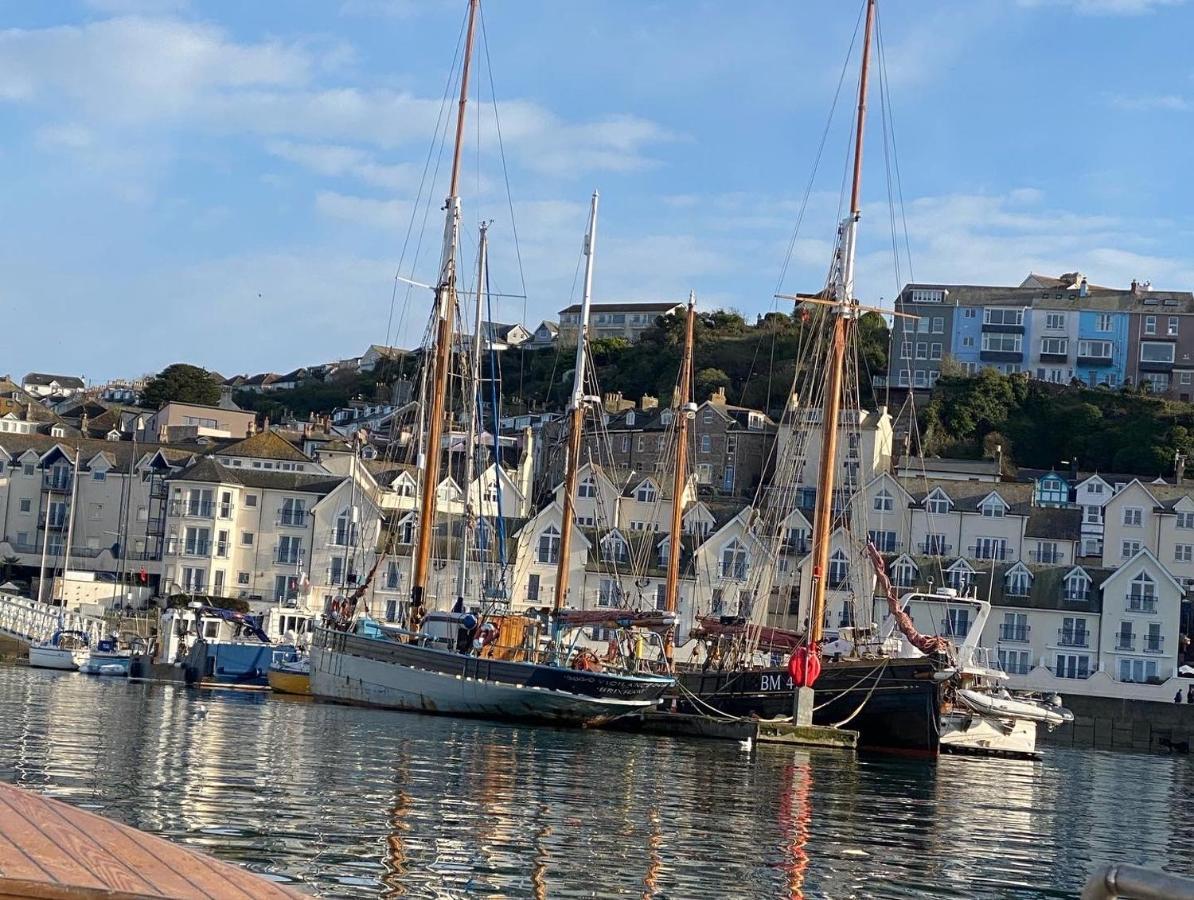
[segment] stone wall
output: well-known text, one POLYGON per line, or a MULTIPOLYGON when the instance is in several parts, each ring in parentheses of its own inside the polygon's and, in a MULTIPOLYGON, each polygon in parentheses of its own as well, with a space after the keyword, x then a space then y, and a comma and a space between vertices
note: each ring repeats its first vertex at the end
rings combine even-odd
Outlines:
MULTIPOLYGON (((1075 715, 1075 722, 1049 732, 1043 727, 1038 730, 1041 744, 1101 749, 1171 752, 1162 741, 1194 747, 1194 706, 1186 704, 1184 691, 1182 704, 1071 695, 1064 697, 1064 703, 1075 715)), ((1194 684, 1194 680, 1187 679, 1188 684, 1194 684)))

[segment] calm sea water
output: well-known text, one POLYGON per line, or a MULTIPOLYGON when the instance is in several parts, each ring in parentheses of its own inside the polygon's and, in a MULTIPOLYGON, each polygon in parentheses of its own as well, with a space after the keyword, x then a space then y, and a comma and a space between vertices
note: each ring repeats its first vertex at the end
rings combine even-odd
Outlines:
POLYGON ((946 757, 935 763, 763 747, 746 754, 736 744, 500 725, 359 709, 263 695, 199 691, 3 666, 0 670, 0 777, 212 853, 323 897, 503 897, 1073 897, 1095 862, 1124 861, 1194 873, 1194 763, 1188 758, 1050 749, 1039 763, 946 757))

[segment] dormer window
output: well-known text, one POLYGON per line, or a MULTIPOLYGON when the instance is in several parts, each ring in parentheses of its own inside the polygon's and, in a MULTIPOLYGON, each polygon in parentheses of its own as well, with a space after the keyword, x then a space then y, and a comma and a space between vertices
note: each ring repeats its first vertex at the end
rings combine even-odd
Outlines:
POLYGON ((925 507, 928 513, 936 515, 943 515, 949 513, 952 506, 952 502, 944 492, 938 490, 929 495, 925 502, 925 507))
POLYGON ((654 484, 649 480, 645 480, 640 484, 636 490, 635 495, 636 500, 643 502, 654 503, 658 497, 658 493, 654 484))
POLYGON ((897 562, 892 571, 894 583, 897 587, 907 588, 912 587, 915 583, 919 574, 917 566, 910 560, 906 558, 902 558, 897 562))
POLYGON ((1090 578, 1080 568, 1068 574, 1064 582, 1064 600, 1084 601, 1089 598, 1090 578))
POLYGON ((894 510, 894 501, 892 495, 886 489, 882 489, 874 498, 874 509, 878 511, 889 512, 894 510))
POLYGON ((617 531, 609 533, 601 542, 601 556, 603 560, 617 562, 627 562, 629 558, 629 547, 626 541, 617 531))
POLYGON ((540 564, 558 564, 560 545, 560 532, 554 525, 550 525, 539 535, 537 559, 540 564))
POLYGON ((1016 567, 1009 571, 1005 578, 1006 591, 1009 596, 1023 597, 1030 594, 1033 579, 1029 571, 1022 567, 1016 567))
POLYGON ((578 497, 583 498, 595 498, 597 495, 597 488, 595 480, 592 476, 588 476, 580 484, 578 488, 578 497))
POLYGON ((992 494, 981 503, 979 508, 982 516, 990 518, 1000 518, 1005 515, 1007 508, 1007 504, 996 494, 992 494))

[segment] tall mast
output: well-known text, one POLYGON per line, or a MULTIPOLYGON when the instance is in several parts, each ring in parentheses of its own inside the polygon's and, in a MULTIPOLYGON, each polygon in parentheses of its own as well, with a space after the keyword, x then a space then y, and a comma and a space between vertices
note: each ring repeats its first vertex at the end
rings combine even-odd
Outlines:
MULTIPOLYGON (((665 586, 665 610, 670 613, 675 613, 678 607, 679 575, 683 506, 683 495, 687 485, 687 450, 693 356, 695 309, 695 293, 691 291, 686 316, 684 348, 673 407, 677 425, 672 492, 672 505, 669 535, 669 548, 667 574, 665 586)), ((669 631, 664 643, 665 656, 670 666, 673 656, 673 635, 669 631)))
POLYGON ((466 405, 468 417, 464 482, 465 506, 465 519, 461 542, 457 594, 460 599, 464 597, 467 579, 468 555, 469 540, 479 511, 472 508, 471 486, 474 479, 474 461, 477 450, 476 445, 480 382, 482 331, 482 301, 485 284, 487 256, 487 222, 480 225, 474 329, 470 371, 468 401, 466 405))
POLYGON ((441 451, 452 349, 452 335, 456 290, 456 257, 459 238, 460 202, 458 192, 470 68, 479 0, 469 0, 469 6, 449 193, 445 205, 445 229, 436 297, 437 326, 432 351, 434 368, 429 394, 430 411, 427 419, 424 466, 417 540, 412 579, 412 606, 423 606, 428 576, 432 538, 435 526, 436 494, 439 479, 441 451))
POLYGON ((860 200, 863 142, 871 40, 873 31, 876 0, 868 0, 867 4, 857 112, 850 214, 839 228, 839 239, 833 286, 833 320, 822 423, 822 441, 812 540, 813 546, 812 602, 810 611, 809 644, 818 647, 822 638, 835 485, 837 448, 846 350, 857 313, 857 302, 853 296, 854 261, 857 223, 860 217, 860 200))
POLYGON ((61 588, 63 601, 65 606, 65 587, 70 563, 71 545, 73 534, 77 496, 79 469, 81 450, 77 445, 73 468, 68 514, 68 519, 61 588))
POLYGON ((599 195, 595 190, 591 199, 589 223, 584 246, 585 270, 580 321, 578 330, 573 389, 569 405, 568 445, 564 486, 563 505, 557 573, 554 597, 554 608, 557 612, 563 607, 567 590, 570 547, 574 516, 574 507, 583 429, 585 372, 596 234, 599 195))

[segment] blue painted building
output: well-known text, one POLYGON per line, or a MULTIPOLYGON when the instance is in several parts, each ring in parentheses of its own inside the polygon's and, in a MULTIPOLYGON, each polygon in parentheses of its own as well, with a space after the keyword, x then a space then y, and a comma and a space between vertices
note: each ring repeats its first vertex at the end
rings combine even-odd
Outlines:
POLYGON ((1123 311, 1105 311, 1083 310, 1079 312, 1078 335, 1075 364, 1075 378, 1091 386, 1106 384, 1112 387, 1123 385, 1127 370, 1129 312, 1123 311))

